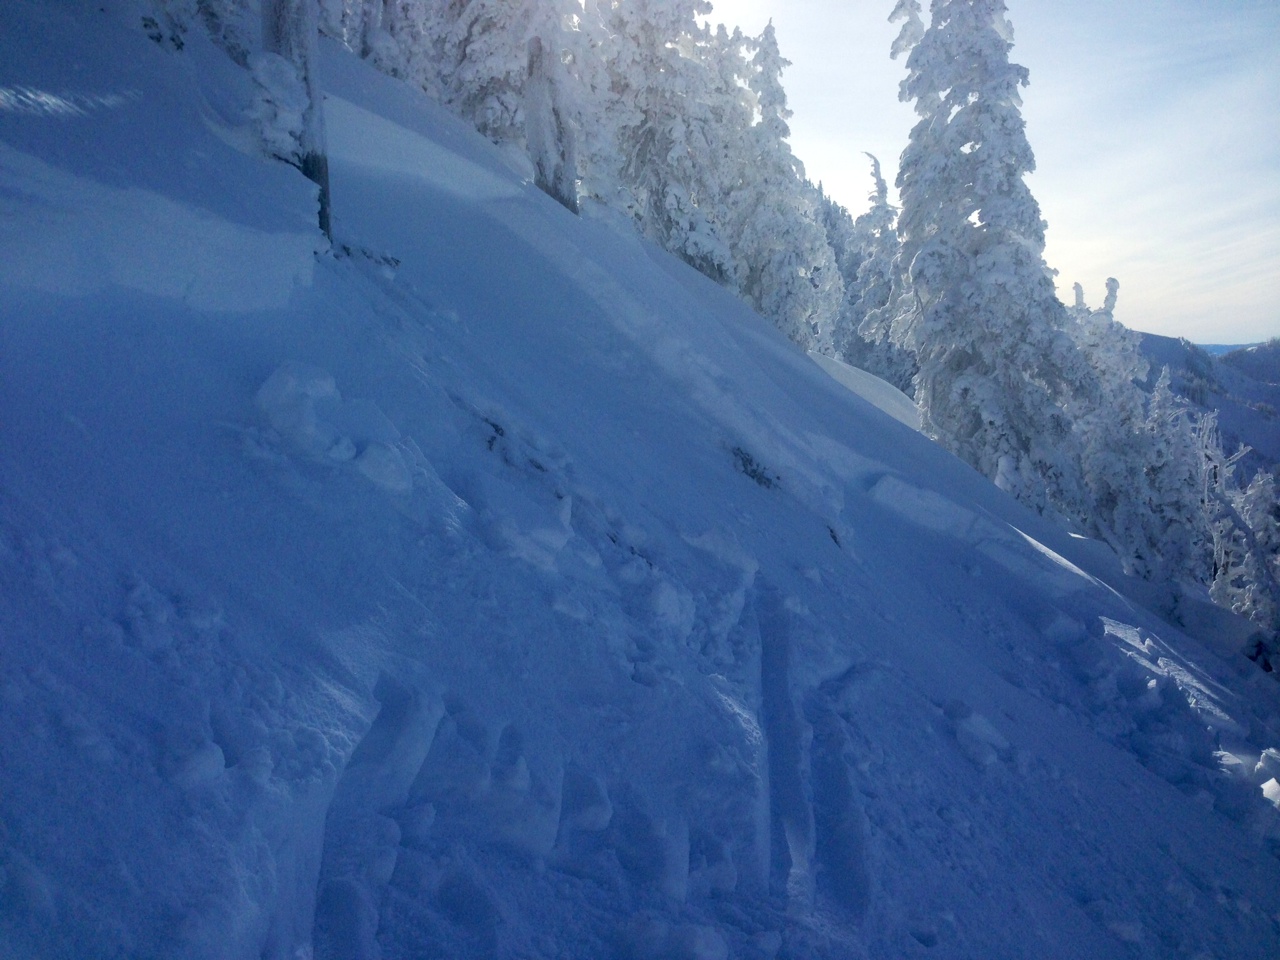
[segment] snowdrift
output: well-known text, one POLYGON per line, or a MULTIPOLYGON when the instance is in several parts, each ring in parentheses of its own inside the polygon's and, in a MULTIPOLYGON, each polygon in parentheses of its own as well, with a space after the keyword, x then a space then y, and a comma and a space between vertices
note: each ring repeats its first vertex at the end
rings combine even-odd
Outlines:
POLYGON ((574 217, 522 179, 494 149, 427 101, 332 46, 325 51, 336 243, 314 230, 314 191, 293 169, 258 156, 246 127, 249 79, 197 35, 175 54, 91 4, 8 0, 0 43, 0 947, 3 957, 366 958, 1273 957, 1280 953, 1280 745, 1276 684, 1228 646, 1210 649, 1147 612, 1102 550, 1032 516, 912 429, 837 383, 733 297, 600 214, 574 217))

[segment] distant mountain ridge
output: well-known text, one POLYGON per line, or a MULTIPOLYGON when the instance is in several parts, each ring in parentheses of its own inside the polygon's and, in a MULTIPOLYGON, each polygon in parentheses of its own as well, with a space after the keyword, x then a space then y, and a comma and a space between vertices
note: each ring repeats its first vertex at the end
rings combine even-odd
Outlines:
POLYGON ((1273 338, 1267 342, 1240 348, 1227 353, 1221 357, 1222 362, 1228 364, 1253 379, 1271 385, 1280 384, 1280 338, 1273 338))
POLYGON ((1247 349, 1258 344, 1195 344, 1201 349, 1213 356, 1218 357, 1235 351, 1247 349))
POLYGON ((1216 357, 1209 351, 1214 348, 1196 345, 1185 339, 1142 333, 1141 350, 1151 366, 1147 386, 1152 387, 1165 366, 1169 367, 1174 391, 1201 412, 1217 411, 1224 449, 1231 451, 1241 443, 1252 449, 1243 462, 1249 474, 1263 468, 1275 473, 1280 459, 1280 340, 1232 350, 1216 357))

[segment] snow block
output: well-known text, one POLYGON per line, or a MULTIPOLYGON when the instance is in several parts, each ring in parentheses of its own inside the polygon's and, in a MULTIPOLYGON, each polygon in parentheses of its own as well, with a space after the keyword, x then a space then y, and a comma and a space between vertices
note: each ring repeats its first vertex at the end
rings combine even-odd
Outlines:
POLYGON ((376 442, 371 444, 354 460, 358 471, 377 486, 392 494, 403 494, 413 492, 413 476, 400 451, 386 443, 376 442))
POLYGON ((909 483, 893 475, 884 475, 868 491, 872 500, 890 512, 919 527, 939 534, 976 539, 985 536, 1005 537, 1004 532, 993 522, 960 505, 944 495, 909 483))
POLYGON ((770 840, 770 883, 776 892, 785 895, 791 907, 806 912, 812 904, 815 829, 807 779, 806 731, 791 688, 791 663, 792 657, 791 612, 778 590, 762 583, 755 596, 755 611, 760 633, 762 724, 767 744, 770 840))
POLYGON ((1265 798, 1278 808, 1280 808, 1280 782, 1276 778, 1272 778, 1262 785, 1262 792, 1265 798))
POLYGON ((1255 767, 1254 773, 1255 777, 1263 777, 1280 778, 1280 750, 1269 748, 1263 751, 1255 767))
POLYGON ((338 439, 336 432, 317 412, 317 403, 326 400, 341 402, 334 377, 323 369, 296 361, 287 361, 275 370, 257 392, 256 404, 271 425, 289 445, 312 457, 323 457, 338 439))
POLYGON ((562 793, 560 832, 564 834, 580 831, 587 832, 597 832, 605 830, 613 818, 613 806, 609 798, 607 789, 603 781, 574 764, 568 764, 565 770, 562 793))
POLYGON ((376 960, 380 956, 375 935, 378 923, 377 902, 396 869, 402 837, 399 824, 390 815, 406 805, 412 784, 431 745, 444 710, 439 698, 383 673, 373 690, 381 708, 369 729, 354 750, 336 786, 327 819, 315 922, 317 958, 376 960))
POLYGON ((360 474, 388 493, 404 494, 413 491, 413 473, 397 444, 401 437, 400 432, 373 402, 366 400, 344 401, 331 374, 321 368, 296 361, 288 361, 277 368, 257 392, 256 404, 270 425, 293 450, 311 459, 341 464, 352 463, 360 474))
POLYGON ((194 790, 213 782, 222 776, 226 768, 223 751, 216 743, 206 742, 178 761, 171 774, 171 780, 180 787, 186 790, 194 790))
POLYGON ((955 736, 962 753, 978 767, 985 768, 994 764, 1003 757, 1010 755, 1010 744, 986 718, 978 714, 974 714, 956 723, 955 736))
POLYGON ((335 802, 380 812, 405 805, 411 786, 426 757, 444 712, 443 704, 438 697, 405 685, 385 673, 375 685, 374 694, 381 706, 373 724, 353 752, 340 782, 335 802))

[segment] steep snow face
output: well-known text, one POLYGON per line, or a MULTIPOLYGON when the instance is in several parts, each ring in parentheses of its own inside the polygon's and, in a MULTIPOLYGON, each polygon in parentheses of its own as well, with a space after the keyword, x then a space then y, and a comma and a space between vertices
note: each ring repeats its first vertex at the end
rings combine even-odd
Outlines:
POLYGON ((512 173, 486 143, 404 88, 328 48, 335 248, 310 227, 315 194, 292 169, 245 152, 254 86, 195 35, 179 55, 159 48, 91 4, 8 0, 0 40, 0 91, 43 91, 62 102, 112 105, 78 112, 0 109, 0 950, 5 957, 361 958, 474 957, 1274 957, 1280 950, 1280 757, 1274 681, 1202 647, 1143 611, 1098 548, 1046 526, 910 429, 851 395, 713 283, 602 219, 575 218, 512 173))
POLYGON ((913 401, 900 390, 873 374, 830 357, 811 351, 809 357, 836 381, 894 418, 916 430, 920 430, 920 413, 913 401))

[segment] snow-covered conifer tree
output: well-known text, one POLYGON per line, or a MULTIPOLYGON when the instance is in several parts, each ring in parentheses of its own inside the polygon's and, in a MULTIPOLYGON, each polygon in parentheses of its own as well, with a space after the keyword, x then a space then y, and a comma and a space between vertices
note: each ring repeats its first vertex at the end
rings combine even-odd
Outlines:
POLYGON ((436 22, 438 62, 445 100, 474 123, 479 132, 500 143, 523 140, 524 122, 522 114, 523 90, 528 73, 531 3, 520 0, 443 0, 440 19, 436 22))
POLYGON ((831 337, 844 295, 843 281, 820 217, 820 194, 805 178, 803 166, 790 150, 787 119, 791 116, 780 76, 789 63, 780 54, 773 25, 769 23, 757 41, 747 85, 755 96, 760 118, 748 133, 742 179, 733 192, 732 205, 734 249, 743 295, 797 344, 830 352, 831 337))
POLYGON ((607 72, 607 88, 599 89, 598 114, 592 119, 602 125, 591 141, 584 181, 585 192, 609 206, 629 211, 644 234, 709 276, 723 280, 733 272, 729 250, 712 215, 715 195, 710 131, 712 124, 706 101, 713 82, 701 53, 707 35, 694 18, 711 10, 706 0, 598 0, 590 6, 598 18, 599 52, 607 72))
POLYGON ((701 56, 706 66, 710 82, 706 97, 705 126, 708 150, 705 176, 708 188, 704 203, 709 218, 716 224, 729 250, 729 257, 718 279, 737 293, 742 294, 741 233, 736 228, 734 207, 742 184, 749 178, 750 144, 756 109, 755 95, 746 85, 752 69, 748 57, 753 42, 736 27, 731 34, 722 24, 714 33, 708 32, 701 47, 701 56))
POLYGON ((1254 575, 1237 610, 1270 630, 1273 639, 1280 635, 1280 497, 1275 476, 1262 470, 1255 475, 1246 488, 1235 492, 1233 500, 1236 515, 1251 532, 1254 575))
POLYGON ((1280 542, 1274 480, 1269 474, 1262 473, 1244 490, 1239 488, 1235 473, 1238 463, 1249 450, 1243 446, 1234 455, 1227 455, 1222 448, 1215 415, 1208 415, 1200 420, 1199 431, 1205 518, 1212 537, 1212 578, 1209 592, 1215 602, 1253 620, 1266 628, 1275 636, 1280 630, 1280 584, 1277 580, 1276 549, 1280 542))
MULTIPOLYGON (((1026 69, 1008 60, 1013 37, 1003 0, 933 0, 930 25, 911 48, 900 97, 914 101, 919 120, 903 153, 897 182, 903 206, 897 229, 902 242, 895 282, 902 308, 891 320, 892 339, 917 355, 916 395, 927 432, 1027 504, 1077 515, 1082 505, 1074 437, 1064 407, 1088 371, 1064 330, 1065 316, 1043 257, 1045 224, 1023 177, 1035 168, 1021 113, 1019 89, 1029 81, 1026 69)), ((918 33, 918 3, 902 0, 893 13, 908 20, 895 51, 903 50, 918 33)))
POLYGON ((1212 538, 1205 513, 1205 437, 1211 435, 1212 423, 1194 420, 1186 404, 1173 393, 1168 367, 1162 370, 1149 400, 1145 425, 1146 441, 1140 449, 1145 479, 1145 497, 1129 494, 1138 500, 1137 510, 1145 506, 1152 521, 1159 524, 1150 539, 1160 557, 1148 559, 1148 576, 1164 580, 1206 584, 1212 580, 1211 555, 1212 538))
POLYGON ((841 272, 845 280, 845 297, 834 346, 845 361, 877 375, 910 395, 917 368, 913 354, 892 342, 889 321, 898 312, 892 304, 894 266, 899 250, 896 228, 897 209, 888 202, 888 190, 877 158, 868 154, 872 162, 873 190, 870 196, 871 207, 854 221, 844 209, 830 202, 824 220, 833 247, 840 256, 841 245, 853 245, 853 251, 839 259, 841 272))
MULTIPOLYGON (((1152 580, 1171 581, 1185 579, 1190 517, 1195 511, 1195 504, 1176 497, 1166 500, 1172 489, 1158 490, 1170 477, 1159 478, 1158 472, 1179 469, 1167 460, 1174 451, 1190 456, 1190 423, 1181 411, 1157 401, 1148 420, 1147 397, 1136 384, 1146 380, 1148 365, 1138 350, 1138 337, 1113 319, 1119 283, 1109 278, 1104 306, 1099 311, 1088 308, 1081 285, 1075 284, 1075 303, 1069 310, 1068 332, 1091 368, 1092 378, 1080 386, 1068 409, 1080 448, 1082 481, 1088 498, 1085 513, 1078 519, 1089 534, 1110 544, 1129 571, 1152 580), (1186 441, 1178 446, 1178 434, 1186 441)), ((1194 459, 1181 465, 1194 473, 1194 459)))
POLYGON ((867 328, 866 321, 871 314, 887 305, 892 293, 893 264, 899 248, 896 226, 898 211, 888 200, 888 187, 882 176, 880 163, 876 157, 867 154, 872 163, 873 189, 870 208, 853 223, 860 242, 860 263, 847 298, 857 306, 854 318, 864 336, 878 331, 867 328))
POLYGON ((827 235, 837 266, 845 285, 845 303, 833 337, 837 346, 846 334, 843 324, 851 306, 858 302, 855 283, 858 270, 863 258, 863 238, 856 228, 854 218, 845 207, 826 194, 823 183, 818 183, 818 217, 827 235))

